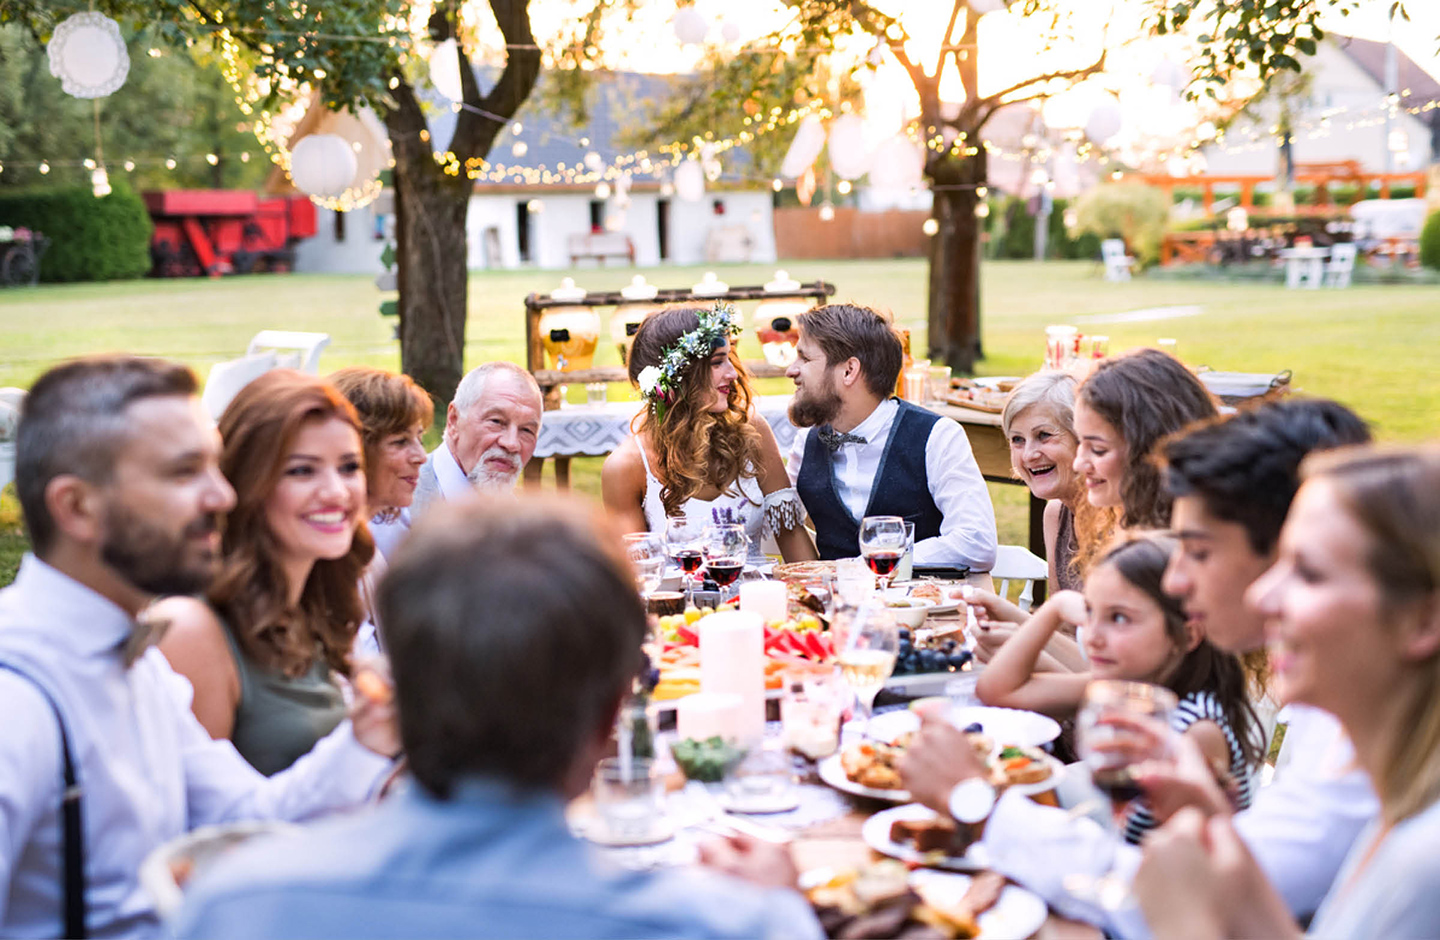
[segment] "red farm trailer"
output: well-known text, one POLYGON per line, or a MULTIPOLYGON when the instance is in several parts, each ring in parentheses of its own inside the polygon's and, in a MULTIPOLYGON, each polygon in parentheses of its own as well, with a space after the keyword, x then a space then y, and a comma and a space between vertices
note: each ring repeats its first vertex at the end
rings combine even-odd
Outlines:
POLYGON ((250 191, 208 190, 149 191, 142 195, 155 227, 152 239, 153 276, 178 277, 290 270, 294 263, 294 244, 318 231, 314 204, 304 196, 261 197, 250 191))

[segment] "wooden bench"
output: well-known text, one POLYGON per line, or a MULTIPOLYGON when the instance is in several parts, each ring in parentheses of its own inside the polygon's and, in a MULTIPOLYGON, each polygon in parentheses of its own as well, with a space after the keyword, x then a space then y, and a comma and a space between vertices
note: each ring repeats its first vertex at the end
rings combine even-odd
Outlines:
POLYGON ((616 257, 624 257, 632 266, 635 262, 635 253, 634 246, 628 235, 622 232, 573 233, 567 237, 568 249, 572 265, 576 264, 581 258, 592 258, 603 264, 605 258, 616 257))

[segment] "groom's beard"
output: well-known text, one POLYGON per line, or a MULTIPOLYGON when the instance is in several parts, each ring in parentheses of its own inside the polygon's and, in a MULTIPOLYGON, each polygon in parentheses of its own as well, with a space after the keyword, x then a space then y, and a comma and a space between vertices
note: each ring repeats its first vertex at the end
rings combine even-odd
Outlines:
POLYGON ((802 386, 797 391, 788 409, 789 420, 797 427, 812 427, 831 423, 838 414, 843 403, 841 396, 832 388, 828 387, 811 391, 802 386))

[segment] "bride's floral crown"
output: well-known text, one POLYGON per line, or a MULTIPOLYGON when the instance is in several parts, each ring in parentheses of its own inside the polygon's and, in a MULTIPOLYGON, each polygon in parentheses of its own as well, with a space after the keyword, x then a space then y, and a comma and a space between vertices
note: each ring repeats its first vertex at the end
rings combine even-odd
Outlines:
POLYGON ((678 396, 685 371, 693 362, 707 358, 721 342, 742 332, 735 306, 718 300, 712 309, 699 312, 697 326, 663 349, 659 364, 645 367, 638 375, 637 379, 642 399, 655 409, 657 421, 663 421, 665 410, 678 396))

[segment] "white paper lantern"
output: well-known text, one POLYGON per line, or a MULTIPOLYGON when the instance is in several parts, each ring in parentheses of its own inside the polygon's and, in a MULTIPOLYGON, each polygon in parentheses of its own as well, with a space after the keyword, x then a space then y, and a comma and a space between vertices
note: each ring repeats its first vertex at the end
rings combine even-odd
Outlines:
POLYGON ((877 148, 871 162, 869 184, 878 189, 905 190, 922 182, 924 166, 924 153, 919 144, 911 140, 903 134, 898 134, 883 141, 877 148))
POLYGON ((864 175, 870 169, 873 153, 867 143, 863 119, 852 113, 843 115, 833 121, 829 132, 828 151, 831 166, 842 179, 854 179, 864 175))
POLYGON ((1152 71, 1151 79, 1154 84, 1168 87, 1177 90, 1186 86, 1189 82, 1191 77, 1187 68, 1182 64, 1167 56, 1159 61, 1152 71))
POLYGON ((290 153, 290 175, 297 189, 312 197, 331 198, 338 197, 348 189, 356 176, 358 165, 356 156, 348 141, 335 134, 311 134, 299 141, 290 153))
POLYGON ((969 0, 969 6, 972 12, 978 16, 982 16, 989 13, 999 12, 1007 9, 1005 0, 969 0))
POLYGON ((709 24, 701 13, 693 7, 686 7, 678 10, 672 19, 672 25, 677 39, 683 44, 700 44, 704 42, 709 31, 709 24))
POLYGON ((741 36, 741 29, 735 22, 725 22, 721 28, 721 36, 725 43, 732 44, 738 42, 741 36))
POLYGON ((604 162, 601 156, 596 151, 591 151, 586 153, 583 159, 584 166, 591 172, 598 173, 604 168, 604 162))
POLYGON ((826 141, 825 130, 819 119, 812 115, 803 119, 782 163, 781 176, 794 179, 800 177, 811 167, 825 145, 826 141))
POLYGON ((57 26, 47 47, 51 74, 59 78, 66 93, 78 98, 98 98, 110 95, 124 84, 130 64, 125 44, 116 21, 98 12, 89 11, 74 14, 57 26))
POLYGON ((452 101, 463 101, 458 45, 453 38, 437 44, 431 52, 429 58, 429 75, 431 83, 441 95, 452 101))
POLYGON ((1104 144, 1118 134, 1122 127, 1123 115, 1117 102, 1110 101, 1097 106, 1092 112, 1084 127, 1086 135, 1090 140, 1098 144, 1104 144))
POLYGON ((689 202, 698 202, 703 198, 705 191, 705 174, 700 162, 694 159, 687 159, 676 168, 674 176, 674 188, 677 195, 683 200, 689 202))

